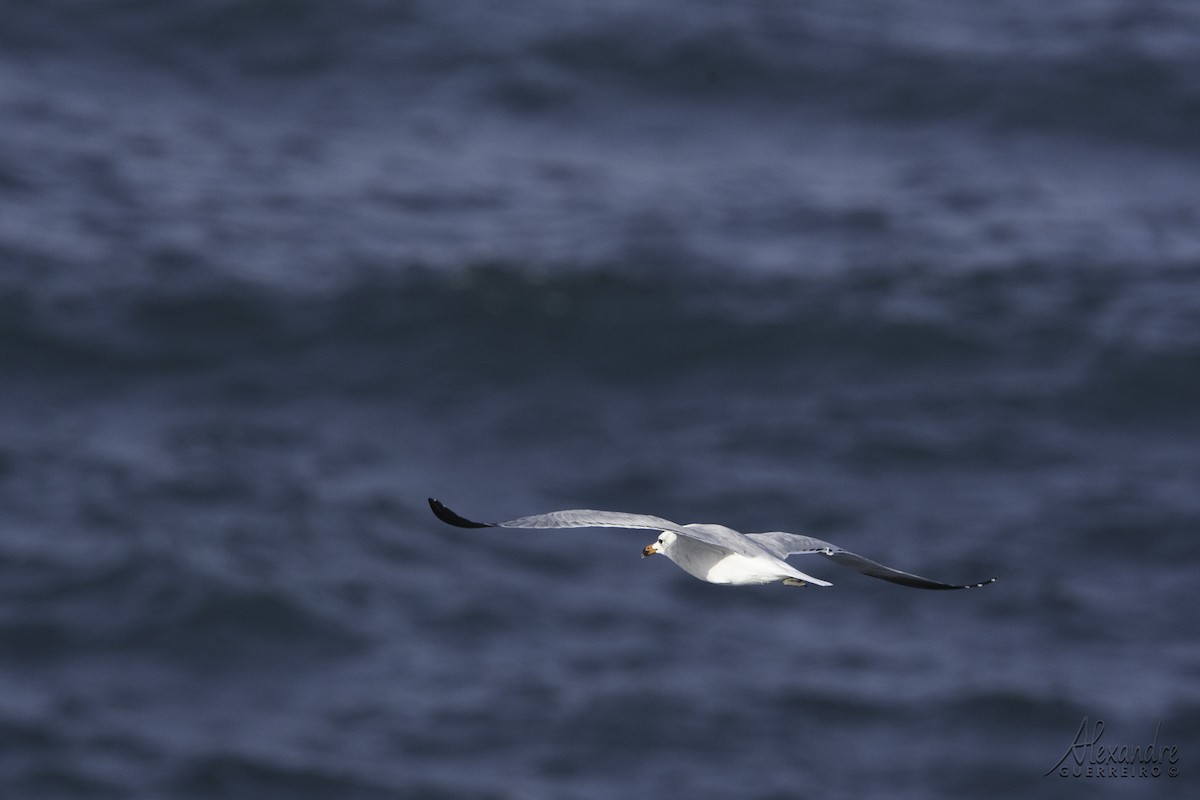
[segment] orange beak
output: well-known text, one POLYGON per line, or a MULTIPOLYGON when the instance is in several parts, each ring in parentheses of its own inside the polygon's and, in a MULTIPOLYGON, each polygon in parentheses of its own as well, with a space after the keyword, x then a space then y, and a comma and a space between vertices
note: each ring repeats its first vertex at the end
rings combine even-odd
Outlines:
POLYGON ((658 552, 654 544, 650 544, 645 547, 642 552, 642 557, 644 558, 652 555, 658 552))

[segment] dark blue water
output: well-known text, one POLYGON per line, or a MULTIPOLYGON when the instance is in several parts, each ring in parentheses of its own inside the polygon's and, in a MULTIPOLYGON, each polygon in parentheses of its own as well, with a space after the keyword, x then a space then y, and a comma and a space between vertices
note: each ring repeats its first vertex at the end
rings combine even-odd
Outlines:
POLYGON ((8 2, 0 26, 0 796, 7 798, 733 798, 1194 797, 1200 751, 1200 10, 1193 2, 791 3, 487 3, 141 2, 8 2), (811 560, 798 565, 834 582, 830 589, 726 588, 696 582, 664 559, 639 559, 650 532, 457 530, 435 521, 424 502, 432 494, 468 516, 494 520, 573 506, 639 511, 683 521, 810 533, 901 568, 951 582, 1001 577, 979 592, 921 593, 811 560), (1052 774, 1087 718, 1110 746, 1177 746, 1176 776, 1087 778, 1052 774))

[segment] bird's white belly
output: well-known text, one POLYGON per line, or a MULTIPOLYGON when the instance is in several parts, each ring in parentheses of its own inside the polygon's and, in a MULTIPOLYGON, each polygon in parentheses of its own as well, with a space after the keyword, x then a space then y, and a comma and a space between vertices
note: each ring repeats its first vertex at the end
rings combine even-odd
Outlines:
POLYGON ((753 555, 739 554, 681 537, 663 552, 682 569, 694 577, 710 583, 728 585, 751 585, 771 583, 787 578, 807 581, 811 580, 819 584, 828 585, 822 581, 812 579, 769 554, 753 555))
POLYGON ((704 574, 696 576, 711 583, 733 585, 763 584, 778 581, 784 576, 773 561, 731 554, 712 563, 704 574))

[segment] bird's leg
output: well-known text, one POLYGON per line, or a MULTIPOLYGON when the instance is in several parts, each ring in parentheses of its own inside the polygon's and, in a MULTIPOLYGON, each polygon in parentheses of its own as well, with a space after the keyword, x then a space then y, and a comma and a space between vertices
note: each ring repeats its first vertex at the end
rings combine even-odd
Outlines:
POLYGON ((797 579, 788 577, 782 580, 782 582, 785 586, 804 587, 808 585, 807 582, 797 579))

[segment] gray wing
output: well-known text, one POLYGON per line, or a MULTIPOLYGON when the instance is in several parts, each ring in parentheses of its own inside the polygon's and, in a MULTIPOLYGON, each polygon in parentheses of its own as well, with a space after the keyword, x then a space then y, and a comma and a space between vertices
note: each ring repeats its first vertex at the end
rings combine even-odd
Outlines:
POLYGON ((429 498, 429 504, 434 514, 445 523, 458 527, 469 528, 493 527, 535 529, 550 529, 596 527, 608 527, 662 531, 666 530, 725 550, 738 549, 738 540, 745 540, 741 534, 725 529, 728 533, 723 534, 717 531, 688 527, 655 516, 632 513, 579 509, 565 510, 523 517, 503 522, 486 523, 476 522, 462 517, 437 500, 429 498))
POLYGON ((892 568, 850 552, 830 543, 811 537, 783 532, 747 533, 748 537, 772 554, 784 559, 793 554, 818 553, 843 566, 849 567, 869 576, 915 588, 941 590, 976 588, 995 582, 995 577, 979 583, 951 584, 932 580, 892 568))

